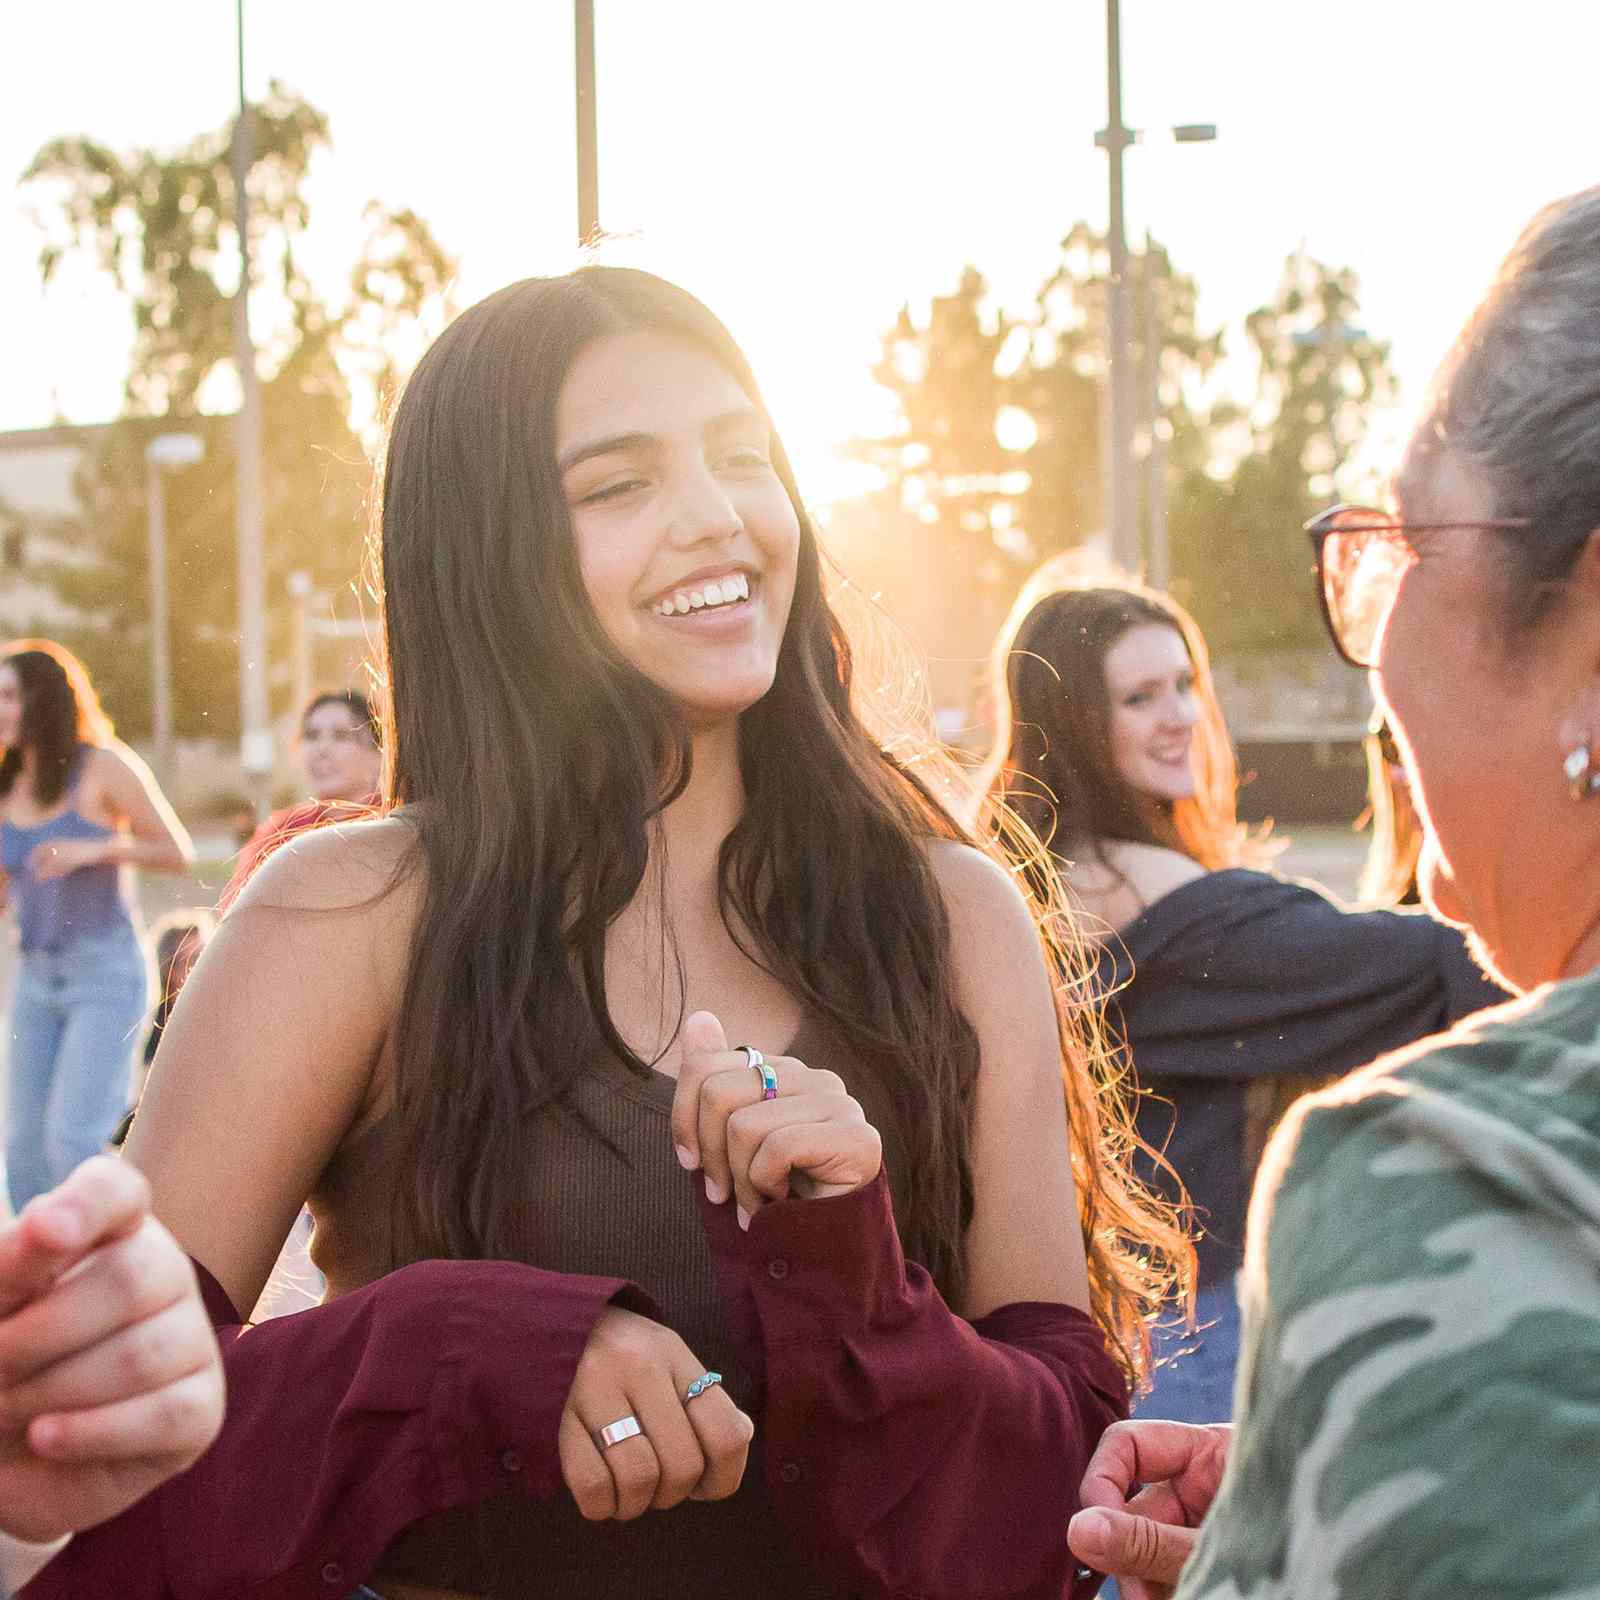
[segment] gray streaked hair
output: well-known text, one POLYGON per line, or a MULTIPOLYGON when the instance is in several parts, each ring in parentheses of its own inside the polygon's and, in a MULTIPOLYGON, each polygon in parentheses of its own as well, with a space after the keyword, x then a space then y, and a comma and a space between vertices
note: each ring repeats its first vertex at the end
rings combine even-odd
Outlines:
POLYGON ((1600 522, 1600 187, 1592 187, 1547 205, 1529 222, 1432 383, 1422 437, 1425 448, 1458 453, 1482 474, 1495 496, 1495 516, 1529 517, 1533 526, 1502 535, 1507 557, 1508 617, 1514 627, 1536 623, 1562 588, 1581 547, 1600 522))

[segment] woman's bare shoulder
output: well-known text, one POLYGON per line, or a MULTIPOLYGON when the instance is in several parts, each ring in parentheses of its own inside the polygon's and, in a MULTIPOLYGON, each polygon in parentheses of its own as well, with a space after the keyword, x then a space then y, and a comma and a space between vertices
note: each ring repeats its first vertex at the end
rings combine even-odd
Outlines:
POLYGON ((283 843, 252 877, 228 915, 259 911, 371 911, 388 919, 397 913, 414 914, 422 877, 415 829, 401 817, 390 817, 346 823, 333 822, 305 830, 283 843))
POLYGON ((114 737, 107 743, 87 745, 82 758, 80 786, 85 785, 113 793, 131 783, 142 784, 153 782, 150 768, 136 750, 114 737))
POLYGON ((994 855, 974 845, 951 839, 932 839, 924 845, 928 862, 947 908, 959 932, 962 925, 983 928, 991 935, 1025 939, 1031 947, 1037 937, 1032 914, 1012 870, 1000 862, 994 855))
POLYGON ((1075 904, 1091 919, 1110 931, 1120 930, 1167 894, 1206 875, 1208 869, 1184 853, 1161 846, 1118 840, 1099 840, 1092 847, 1080 849, 1068 863, 1064 875, 1075 904))

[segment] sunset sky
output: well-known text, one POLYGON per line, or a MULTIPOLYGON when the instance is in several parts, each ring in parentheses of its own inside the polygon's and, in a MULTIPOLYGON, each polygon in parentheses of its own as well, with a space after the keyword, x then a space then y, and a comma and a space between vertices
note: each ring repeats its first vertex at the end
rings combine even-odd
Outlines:
MULTIPOLYGON (((1104 225, 1107 172, 1091 136, 1105 122, 1104 7, 1096 0, 597 0, 602 223, 630 237, 617 258, 657 268, 701 293, 747 346, 812 495, 825 500, 844 485, 830 447, 885 417, 865 370, 898 306, 949 289, 968 260, 985 272, 1001 300, 1024 298, 1051 269, 1055 242, 1078 217, 1104 225)), ((1130 233, 1151 225, 1202 287, 1202 318, 1231 329, 1272 291, 1284 256, 1298 244, 1361 275, 1366 329, 1391 342, 1408 407, 1523 220, 1543 201, 1600 179, 1592 65, 1600 51, 1600 7, 1547 0, 1506 8, 1417 0, 1185 0, 1123 0, 1126 118, 1133 127, 1215 121, 1217 144, 1136 151, 1128 163, 1130 233)), ((461 304, 528 273, 565 269, 575 255, 570 1, 248 0, 248 84, 280 78, 330 115, 334 147, 313 185, 315 261, 333 284, 342 280, 369 196, 417 209, 459 260, 461 304)), ((0 171, 17 176, 47 138, 78 131, 115 146, 175 146, 232 114, 233 6, 221 0, 58 0, 27 12, 26 69, 11 73, 0 111, 0 171)), ((102 419, 117 410, 128 338, 126 313, 104 287, 80 278, 42 295, 34 266, 39 241, 12 186, 0 246, 6 353, 0 365, 0 429, 102 419)))

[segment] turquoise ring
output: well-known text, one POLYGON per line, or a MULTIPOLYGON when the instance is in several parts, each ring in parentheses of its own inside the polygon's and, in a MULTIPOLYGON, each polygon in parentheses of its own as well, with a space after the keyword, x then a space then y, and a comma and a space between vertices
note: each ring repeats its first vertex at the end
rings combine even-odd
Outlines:
POLYGON ((746 1054, 749 1066, 759 1074, 762 1085, 762 1101, 768 1101, 778 1098, 779 1089, 777 1076, 765 1059, 761 1051, 752 1046, 742 1045, 735 1047, 746 1054))
POLYGON ((685 1391, 684 1404, 686 1405, 710 1389, 723 1383, 723 1376, 715 1371, 707 1371, 693 1381, 685 1391))

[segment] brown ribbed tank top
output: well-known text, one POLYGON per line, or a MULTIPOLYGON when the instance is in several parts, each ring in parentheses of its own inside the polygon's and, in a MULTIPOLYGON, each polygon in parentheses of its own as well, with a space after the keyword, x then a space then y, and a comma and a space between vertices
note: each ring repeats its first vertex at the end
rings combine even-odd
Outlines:
MULTIPOLYGON (((661 1073, 641 1076, 600 1047, 573 1089, 572 1106, 615 1147, 609 1150, 576 1116, 552 1112, 529 1129, 526 1169, 513 1203, 513 1258, 556 1272, 623 1277, 643 1287, 699 1360, 724 1374, 729 1394, 744 1409, 751 1405, 752 1382, 729 1343, 691 1184, 674 1157, 668 1119, 676 1083, 661 1073)), ((627 1522, 587 1523, 564 1491, 549 1503, 514 1494, 419 1522, 386 1554, 370 1583, 381 1592, 385 1578, 505 1600, 667 1600, 698 1593, 760 1595, 766 1600, 840 1600, 843 1592, 792 1551, 767 1496, 758 1430, 740 1491, 726 1502, 689 1502, 627 1522)), ((385 1120, 339 1151, 312 1197, 314 1261, 327 1277, 329 1299, 364 1285, 406 1261, 393 1255, 390 1197, 407 1175, 396 1170, 395 1127, 385 1120)), ((882 1137, 890 1176, 903 1171, 904 1139, 880 1084, 821 1018, 807 1013, 785 1054, 839 1073, 882 1137)))

